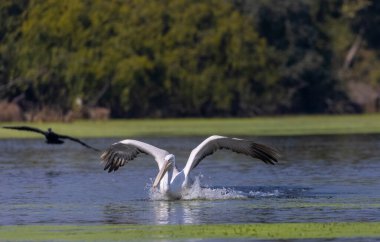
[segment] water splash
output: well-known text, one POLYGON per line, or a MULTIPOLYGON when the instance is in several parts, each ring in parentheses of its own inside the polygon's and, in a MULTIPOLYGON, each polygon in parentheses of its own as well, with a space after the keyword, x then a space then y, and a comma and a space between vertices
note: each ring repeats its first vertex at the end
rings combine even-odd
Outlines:
POLYGON ((194 182, 191 187, 183 192, 182 197, 183 200, 214 200, 235 199, 243 199, 247 198, 242 192, 233 190, 234 189, 226 188, 219 188, 205 187, 201 187, 200 182, 200 177, 196 177, 195 181, 194 182))
POLYGON ((251 191, 248 193, 248 197, 250 198, 261 197, 278 197, 282 195, 282 193, 277 189, 273 190, 272 192, 268 191, 267 192, 261 191, 251 191))
MULTIPOLYGON (((239 187, 207 187, 201 186, 201 181, 202 176, 197 176, 194 181, 190 188, 183 191, 181 200, 221 200, 242 199, 246 199, 264 197, 278 197, 283 194, 277 189, 267 191, 257 190, 252 187, 243 189, 239 189, 239 187)), ((149 189, 149 198, 152 200, 172 200, 164 194, 163 194, 157 189, 152 189, 151 184, 147 184, 147 188, 149 189)))

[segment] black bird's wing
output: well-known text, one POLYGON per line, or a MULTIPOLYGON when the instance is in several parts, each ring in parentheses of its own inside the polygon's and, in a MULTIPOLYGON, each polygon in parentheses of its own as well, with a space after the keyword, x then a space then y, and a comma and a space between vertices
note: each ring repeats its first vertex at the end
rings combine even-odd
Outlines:
POLYGON ((76 138, 69 136, 57 134, 59 138, 64 139, 68 139, 81 144, 82 145, 86 147, 96 151, 101 151, 97 149, 93 147, 92 147, 80 140, 76 138))
POLYGON ((37 128, 25 126, 3 126, 3 128, 8 129, 12 129, 24 131, 27 131, 39 133, 43 135, 45 135, 48 133, 45 131, 41 130, 37 128))

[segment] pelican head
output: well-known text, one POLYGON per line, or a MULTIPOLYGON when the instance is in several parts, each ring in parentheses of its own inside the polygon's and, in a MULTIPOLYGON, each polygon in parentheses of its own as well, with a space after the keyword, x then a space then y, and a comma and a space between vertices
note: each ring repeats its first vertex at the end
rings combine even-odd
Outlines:
POLYGON ((173 154, 169 154, 164 157, 164 162, 158 174, 155 179, 154 183, 153 184, 153 188, 156 188, 161 181, 164 176, 171 166, 172 168, 175 163, 175 157, 173 154))
POLYGON ((170 162, 169 161, 173 163, 174 165, 175 161, 175 156, 172 154, 168 154, 170 155, 166 155, 164 159, 166 162, 170 162))

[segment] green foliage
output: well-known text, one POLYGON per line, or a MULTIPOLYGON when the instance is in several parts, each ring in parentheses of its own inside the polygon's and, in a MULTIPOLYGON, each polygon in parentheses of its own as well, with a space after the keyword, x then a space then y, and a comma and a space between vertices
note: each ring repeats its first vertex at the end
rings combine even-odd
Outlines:
MULTIPOLYGON (((12 63, 17 58, 14 50, 16 47, 15 43, 19 37, 20 30, 20 26, 22 22, 22 15, 25 10, 27 6, 27 0, 5 0, 0 2, 0 69, 0 96, 11 97, 15 95, 15 91, 13 87, 14 69, 12 63)), ((20 83, 19 86, 23 86, 20 83)))
POLYGON ((316 14, 317 7, 313 5, 311 1, 298 0, 294 1, 283 1, 279 2, 274 0, 272 1, 266 1, 258 7, 253 8, 257 12, 255 21, 259 28, 261 35, 266 38, 269 44, 275 47, 276 54, 280 63, 279 69, 281 90, 283 91, 283 108, 295 112, 323 112, 328 110, 328 105, 326 101, 332 98, 336 93, 336 84, 331 68, 331 60, 332 52, 328 37, 317 21, 316 14))
POLYGON ((158 1, 136 0, 93 1, 81 0, 60 1, 56 0, 5 0, 0 3, 0 98, 9 100, 20 99, 23 109, 49 106, 64 112, 74 109, 80 99, 87 107, 102 106, 111 108, 113 117, 223 116, 302 112, 345 112, 345 108, 338 109, 336 103, 349 104, 343 85, 348 75, 341 75, 341 68, 354 37, 364 28, 363 38, 371 49, 361 55, 362 61, 353 66, 353 73, 357 76, 361 73, 370 73, 365 77, 377 83, 378 72, 364 67, 366 63, 378 63, 377 48, 378 31, 367 31, 377 25, 377 5, 375 1, 304 0, 284 1, 264 0, 254 1, 240 0, 222 1, 214 0, 208 1, 172 0, 158 1))
POLYGON ((238 112, 252 111, 259 103, 263 92, 268 91, 276 82, 276 75, 272 74, 271 65, 268 60, 266 43, 230 4, 219 1, 168 1, 164 2, 150 1, 64 1, 50 0, 48 1, 30 1, 21 26, 22 37, 18 43, 14 67, 18 72, 18 77, 27 80, 28 98, 40 105, 57 105, 65 110, 71 108, 75 99, 79 97, 88 103, 100 88, 109 82, 110 87, 106 95, 100 99, 98 104, 112 107, 115 116, 159 116, 229 114, 236 106, 238 112), (252 106, 246 104, 255 102, 259 102, 252 106))

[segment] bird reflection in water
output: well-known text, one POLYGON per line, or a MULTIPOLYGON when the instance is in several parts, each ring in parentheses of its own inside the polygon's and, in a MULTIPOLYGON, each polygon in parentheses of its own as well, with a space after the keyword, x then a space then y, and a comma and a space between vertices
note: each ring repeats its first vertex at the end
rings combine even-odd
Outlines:
POLYGON ((155 214, 155 224, 195 224, 199 223, 200 205, 201 207, 200 201, 193 200, 191 201, 182 200, 180 201, 154 201, 153 206, 155 214))
POLYGON ((200 213, 201 205, 200 201, 191 200, 193 201, 135 201, 140 204, 108 204, 104 206, 103 210, 104 222, 111 224, 153 224, 194 224, 200 221, 198 218, 200 213))

